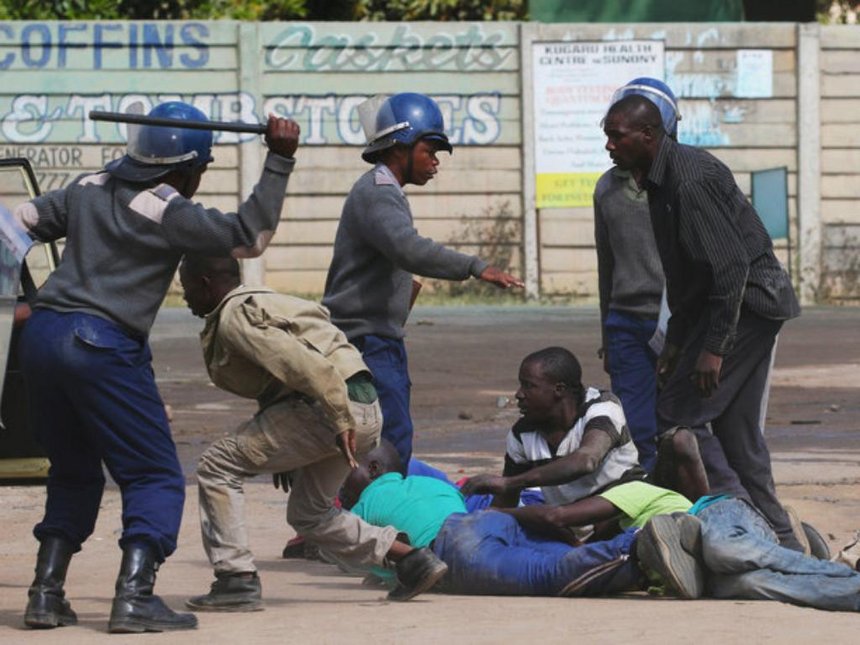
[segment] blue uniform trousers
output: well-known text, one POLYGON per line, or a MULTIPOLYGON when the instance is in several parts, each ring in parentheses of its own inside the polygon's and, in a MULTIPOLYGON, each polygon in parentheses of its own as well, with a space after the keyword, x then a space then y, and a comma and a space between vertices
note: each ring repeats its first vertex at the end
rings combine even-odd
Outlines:
POLYGON ((410 411, 411 381, 409 377, 406 351, 403 340, 365 334, 350 341, 362 352, 363 359, 373 375, 383 417, 382 438, 387 440, 395 446, 405 470, 412 455, 413 427, 410 411))
POLYGON ((121 545, 144 541, 154 548, 160 561, 175 551, 184 501, 184 480, 162 401, 154 380, 149 346, 145 338, 134 336, 109 320, 82 313, 62 313, 47 309, 36 309, 22 332, 19 354, 27 391, 29 409, 35 433, 51 460, 44 519, 33 529, 37 540, 49 535, 60 536, 78 548, 93 532, 105 483, 102 461, 120 488, 123 504, 121 545))
POLYGON ((657 325, 657 319, 646 319, 610 309, 605 322, 610 375, 612 392, 620 399, 631 435, 639 453, 639 463, 648 473, 652 472, 656 461, 657 420, 656 415, 656 355, 648 344, 655 332, 657 325))
POLYGON ((451 515, 444 523, 433 543, 433 550, 449 567, 442 590, 459 594, 576 596, 593 596, 642 589, 643 578, 638 566, 628 557, 635 542, 636 529, 630 529, 607 541, 590 543, 577 547, 538 537, 525 531, 512 516, 496 511, 483 511, 475 513, 451 515))

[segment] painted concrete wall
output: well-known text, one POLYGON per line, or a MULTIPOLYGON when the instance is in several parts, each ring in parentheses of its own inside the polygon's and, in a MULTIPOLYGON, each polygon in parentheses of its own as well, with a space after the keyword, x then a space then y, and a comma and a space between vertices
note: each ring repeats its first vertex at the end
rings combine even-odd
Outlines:
MULTIPOLYGON (((813 297, 859 297, 857 260, 860 230, 856 168, 860 167, 860 34, 851 27, 815 27, 812 42, 821 67, 803 68, 799 63, 799 26, 788 24, 662 24, 614 25, 511 23, 241 23, 223 22, 7 22, 0 25, 0 156, 26 156, 32 159, 44 189, 56 188, 122 153, 124 127, 85 119, 89 109, 121 110, 137 99, 152 104, 175 97, 192 102, 217 120, 257 120, 270 111, 297 119, 302 127, 302 145, 277 236, 262 261, 247 267, 253 281, 264 281, 276 288, 311 294, 321 292, 341 205, 353 181, 367 167, 359 157, 363 137, 354 108, 368 95, 416 90, 436 97, 443 109, 456 150, 430 185, 408 190, 419 231, 440 241, 485 255, 501 245, 514 250, 515 269, 530 275, 533 294, 594 297, 596 274, 591 208, 535 210, 533 188, 532 108, 528 44, 544 40, 605 40, 656 39, 666 43, 666 79, 681 98, 681 141, 706 147, 731 166, 741 186, 748 191, 751 170, 788 166, 792 234, 798 242, 798 197, 803 168, 820 162, 821 175, 804 180, 813 229, 806 233, 821 257, 807 273, 813 297), (764 98, 738 97, 737 49, 770 50, 773 57, 772 95, 764 98), (813 114, 798 90, 812 78, 820 92, 813 107, 820 110, 820 145, 800 158, 799 112, 813 114), (509 225, 501 238, 491 230, 500 215, 509 225), (820 181, 820 200, 809 186, 820 181)), ((258 138, 223 133, 217 137, 215 159, 198 195, 202 203, 233 210, 258 177, 263 150, 258 138)))
MULTIPOLYGON (((679 140, 684 143, 705 147, 731 167, 741 187, 749 194, 751 170, 787 165, 789 172, 790 209, 796 237, 797 101, 796 27, 792 25, 713 24, 561 25, 527 25, 532 41, 565 40, 578 41, 652 39, 664 41, 666 53, 666 81, 680 99, 679 140), (736 88, 738 83, 737 49, 770 50, 773 57, 772 97, 764 98, 738 98, 736 88)), ((540 261, 540 287, 543 294, 594 294, 597 277, 592 240, 593 210, 589 208, 543 210, 535 213, 540 261)))
MULTIPOLYGON (((521 189, 518 24, 426 24, 285 23, 247 24, 224 22, 131 22, 101 23, 11 22, 0 24, 0 156, 29 156, 45 190, 61 187, 81 172, 94 170, 121 153, 125 126, 87 121, 89 110, 123 110, 136 99, 151 104, 170 99, 188 100, 215 119, 254 121, 271 112, 295 118, 302 126, 302 145, 279 230, 261 265, 252 266, 255 279, 279 288, 305 293, 321 293, 341 205, 353 181, 369 167, 359 157, 364 138, 354 108, 369 95, 409 90, 433 95, 442 108, 456 152, 430 187, 415 191, 411 201, 420 232, 464 249, 481 251, 483 232, 500 213, 511 221, 514 230, 507 241, 518 253, 521 189)), ((198 200, 223 209, 236 209, 240 195, 248 195, 259 172, 263 148, 256 137, 223 133, 216 137, 215 161, 204 178, 198 200)))
POLYGON ((849 28, 822 27, 820 34, 820 173, 821 265, 822 276, 820 297, 830 300, 846 300, 856 302, 860 299, 860 30, 849 28))

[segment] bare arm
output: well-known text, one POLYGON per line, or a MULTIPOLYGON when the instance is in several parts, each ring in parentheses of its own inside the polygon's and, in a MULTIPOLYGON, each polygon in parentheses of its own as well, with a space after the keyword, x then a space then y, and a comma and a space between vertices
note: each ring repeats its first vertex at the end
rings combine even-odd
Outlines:
POLYGON ((516 491, 535 486, 550 486, 563 484, 592 473, 598 468, 608 452, 613 446, 613 440, 607 432, 597 428, 586 429, 580 447, 569 455, 542 466, 537 467, 516 476, 508 478, 508 488, 516 491))
POLYGON ((519 502, 519 490, 507 493, 502 493, 494 495, 491 505, 494 508, 500 509, 507 508, 516 508, 519 502))
POLYGON ((710 493, 706 470, 699 451, 698 442, 694 433, 687 428, 680 427, 671 430, 663 435, 658 445, 657 460, 652 478, 653 482, 657 485, 680 493, 692 501, 710 493))
POLYGON ((610 502, 600 496, 593 496, 571 503, 558 506, 546 505, 535 505, 503 510, 517 519, 522 526, 543 533, 557 534, 559 530, 590 525, 599 522, 611 520, 621 517, 623 513, 610 502))
POLYGON ((479 493, 489 493, 495 496, 493 506, 514 506, 520 491, 531 487, 560 485, 589 474, 596 470, 614 444, 612 437, 604 429, 592 428, 586 430, 579 448, 571 454, 539 467, 532 468, 520 474, 510 476, 478 475, 469 479, 462 489, 464 495, 479 493))

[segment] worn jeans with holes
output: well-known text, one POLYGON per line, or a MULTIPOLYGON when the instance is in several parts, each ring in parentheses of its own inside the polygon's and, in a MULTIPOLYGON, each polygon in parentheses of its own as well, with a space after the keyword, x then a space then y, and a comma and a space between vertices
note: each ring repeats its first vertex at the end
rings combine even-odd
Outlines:
POLYGON ((151 364, 151 351, 145 339, 129 333, 108 319, 83 313, 36 309, 24 327, 18 352, 27 391, 29 411, 36 435, 51 461, 44 519, 33 529, 37 539, 58 535, 78 548, 93 533, 105 482, 102 467, 103 462, 122 493, 122 532, 119 545, 142 542, 151 546, 161 562, 175 550, 184 502, 185 483, 161 397, 157 389, 151 364))
POLYGON ((746 501, 734 498, 719 501, 703 509, 698 516, 702 523, 702 550, 704 562, 709 572, 708 585, 711 595, 718 598, 735 598, 775 600, 830 610, 857 611, 860 607, 860 574, 843 564, 817 559, 780 546, 776 535, 762 515, 746 501))
MULTIPOLYGON (((335 431, 325 418, 318 404, 310 403, 301 398, 288 398, 263 409, 230 436, 215 442, 202 456, 198 465, 199 505, 203 546, 216 573, 235 573, 255 571, 245 520, 243 484, 246 478, 265 473, 291 472, 291 486, 287 509, 287 521, 298 533, 336 558, 356 567, 367 567, 381 564, 396 538, 395 528, 371 526, 352 514, 333 507, 333 501, 350 469, 335 443, 335 431)), ((356 422, 357 454, 364 454, 377 444, 381 427, 381 414, 378 403, 366 404, 351 402, 350 407, 356 422)))

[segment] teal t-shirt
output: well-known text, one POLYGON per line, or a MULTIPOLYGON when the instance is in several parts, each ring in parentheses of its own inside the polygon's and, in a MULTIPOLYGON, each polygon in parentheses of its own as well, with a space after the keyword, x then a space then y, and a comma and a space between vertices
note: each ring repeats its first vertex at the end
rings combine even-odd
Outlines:
POLYGON ((424 547, 434 540, 445 520, 453 513, 465 513, 466 509, 463 496, 454 486, 439 479, 420 476, 411 476, 404 478, 400 473, 387 473, 374 480, 362 493, 352 512, 371 524, 378 526, 392 526, 408 535, 411 545, 417 547, 424 547))
POLYGON ((687 512, 693 504, 688 499, 679 493, 640 481, 634 481, 613 487, 598 495, 611 503, 627 516, 619 521, 621 528, 641 527, 652 517, 662 514, 669 514, 680 511, 687 512))

